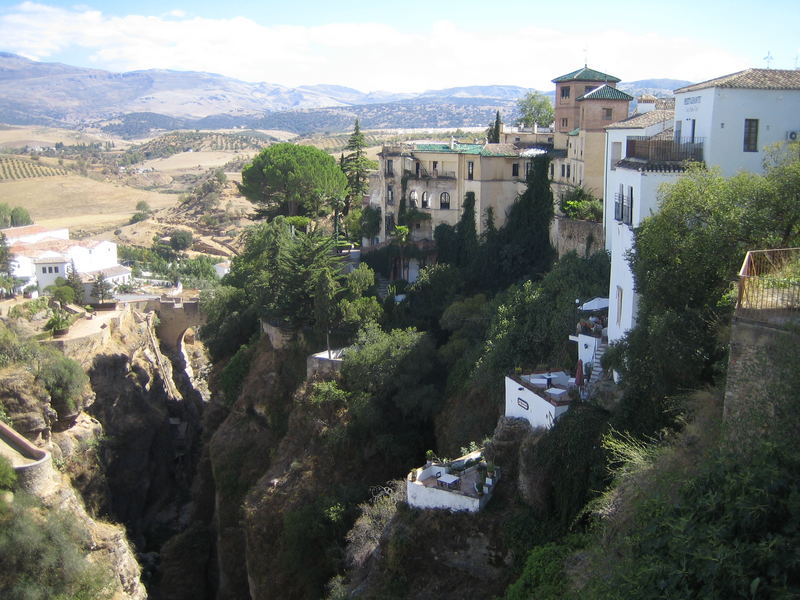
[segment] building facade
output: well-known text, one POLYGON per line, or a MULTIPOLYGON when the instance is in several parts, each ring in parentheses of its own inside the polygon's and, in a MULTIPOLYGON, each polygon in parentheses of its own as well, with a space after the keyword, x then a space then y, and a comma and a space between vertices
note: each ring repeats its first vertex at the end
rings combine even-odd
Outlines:
POLYGON ((612 258, 609 298, 608 337, 611 342, 620 339, 636 322, 637 304, 633 278, 626 257, 633 247, 633 230, 647 217, 658 211, 662 185, 676 181, 685 170, 686 161, 702 162, 729 177, 741 171, 762 172, 766 147, 800 137, 800 71, 760 69, 748 69, 739 72, 675 90, 674 111, 654 109, 606 128, 605 207, 606 246, 612 258))

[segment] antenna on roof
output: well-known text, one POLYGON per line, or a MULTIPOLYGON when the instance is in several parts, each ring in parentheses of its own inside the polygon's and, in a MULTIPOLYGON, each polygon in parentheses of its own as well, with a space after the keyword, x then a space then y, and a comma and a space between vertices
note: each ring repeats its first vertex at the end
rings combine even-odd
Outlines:
POLYGON ((763 59, 766 63, 767 67, 765 68, 769 69, 771 68, 770 66, 771 62, 775 59, 772 56, 770 51, 768 51, 767 55, 763 59))

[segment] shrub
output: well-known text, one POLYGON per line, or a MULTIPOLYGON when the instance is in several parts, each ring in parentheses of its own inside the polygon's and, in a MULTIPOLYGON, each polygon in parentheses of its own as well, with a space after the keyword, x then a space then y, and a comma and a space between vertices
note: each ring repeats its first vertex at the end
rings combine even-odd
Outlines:
POLYGON ((225 404, 230 407, 236 400, 241 392, 242 386, 245 378, 249 370, 254 350, 248 345, 242 345, 236 352, 221 372, 220 383, 224 394, 225 404))
POLYGON ((187 230, 174 230, 170 236, 170 245, 173 250, 178 251, 186 250, 192 245, 193 239, 192 232, 187 230))
POLYGON ((91 541, 72 516, 61 512, 45 511, 31 498, 18 495, 10 507, 0 510, 0 597, 9 600, 46 600, 51 599, 92 600, 110 598, 114 591, 111 572, 104 565, 90 563, 85 556, 85 549, 91 541))
POLYGON ((58 414, 59 419, 75 414, 78 408, 77 403, 88 380, 86 375, 79 363, 60 354, 54 353, 49 359, 44 361, 40 368, 38 377, 51 396, 51 404, 58 414))
POLYGON ((149 213, 141 212, 136 212, 129 220, 129 224, 134 224, 145 220, 149 218, 149 213))
POLYGON ((3 456, 0 456, 0 490, 9 490, 13 489, 16 479, 16 472, 8 459, 3 456))

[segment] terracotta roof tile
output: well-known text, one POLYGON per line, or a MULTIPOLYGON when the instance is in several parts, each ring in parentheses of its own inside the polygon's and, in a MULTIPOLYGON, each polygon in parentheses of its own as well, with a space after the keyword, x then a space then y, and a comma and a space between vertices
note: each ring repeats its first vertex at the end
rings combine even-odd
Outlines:
POLYGON ((752 89, 788 90, 790 89, 800 90, 800 70, 765 69, 752 68, 677 89, 675 93, 691 92, 713 87, 752 89))
POLYGON ((608 126, 604 129, 627 129, 644 128, 666 121, 671 121, 674 117, 674 111, 670 110, 653 110, 640 114, 636 114, 623 120, 619 121, 608 126))

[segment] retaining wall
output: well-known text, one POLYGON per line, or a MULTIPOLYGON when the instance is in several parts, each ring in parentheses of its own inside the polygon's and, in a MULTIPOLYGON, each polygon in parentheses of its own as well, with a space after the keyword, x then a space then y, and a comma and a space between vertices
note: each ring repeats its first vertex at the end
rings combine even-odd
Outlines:
POLYGON ((17 476, 17 488, 32 494, 37 494, 41 495, 54 474, 50 453, 34 445, 23 436, 4 423, 0 421, 0 443, 4 443, 15 450, 23 457, 34 462, 13 465, 17 476))
POLYGON ((602 223, 570 219, 557 216, 551 225, 550 232, 551 243, 557 251, 559 258, 571 251, 575 251, 580 257, 587 257, 605 248, 604 230, 602 223))

